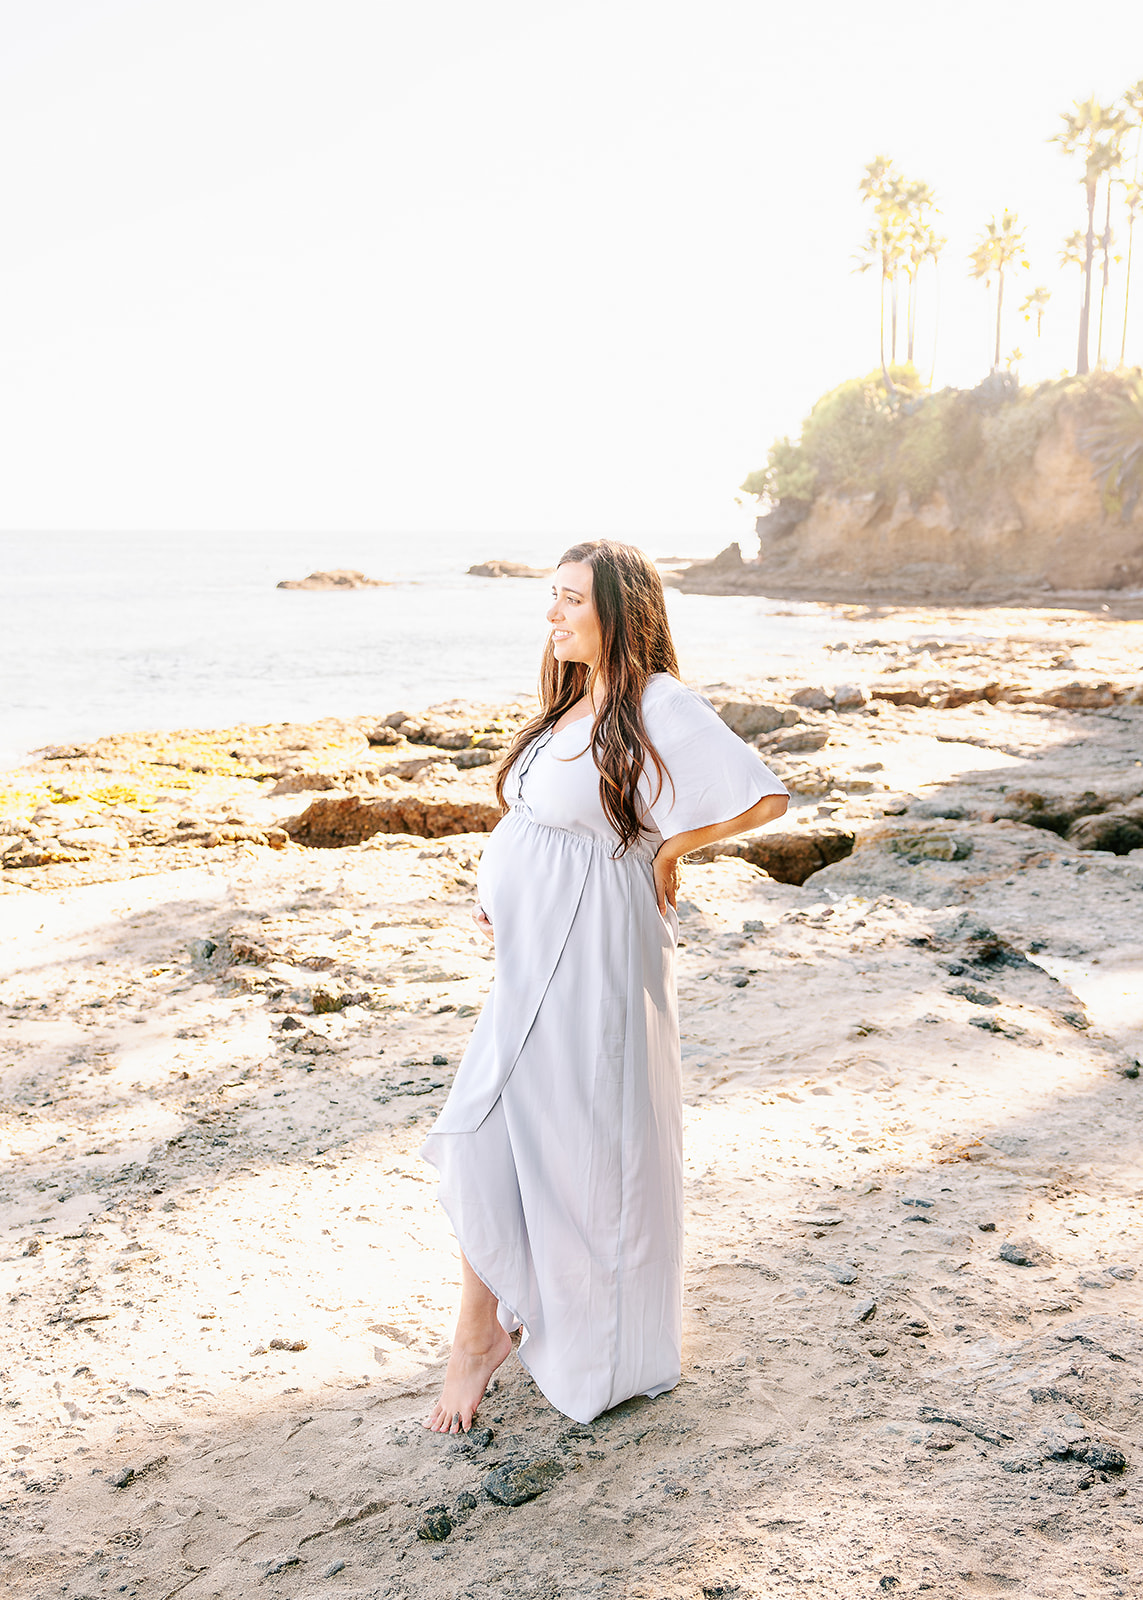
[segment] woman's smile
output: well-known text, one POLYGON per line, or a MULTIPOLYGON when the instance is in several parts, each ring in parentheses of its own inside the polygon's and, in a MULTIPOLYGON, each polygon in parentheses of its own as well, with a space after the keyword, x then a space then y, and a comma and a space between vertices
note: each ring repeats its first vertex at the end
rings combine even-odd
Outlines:
POLYGON ((602 639, 598 617, 592 598, 592 569, 588 563, 567 562, 557 570, 552 603, 545 615, 552 626, 551 645, 557 660, 595 665, 599 657, 602 639))

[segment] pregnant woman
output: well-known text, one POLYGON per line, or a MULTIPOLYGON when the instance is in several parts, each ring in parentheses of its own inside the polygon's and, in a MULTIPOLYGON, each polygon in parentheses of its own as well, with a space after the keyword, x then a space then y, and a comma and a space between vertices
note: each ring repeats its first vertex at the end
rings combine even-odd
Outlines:
POLYGON ((467 1431, 488 1384, 520 1328, 519 1356, 551 1404, 581 1423, 637 1394, 658 1395, 678 1383, 681 1367, 682 1223, 682 1108, 675 975, 677 862, 685 853, 782 815, 786 790, 704 699, 680 684, 659 575, 642 551, 610 541, 592 541, 569 549, 557 570, 541 676, 541 712, 517 737, 501 771, 497 790, 509 809, 488 840, 479 866, 476 921, 496 947, 496 980, 423 1154, 440 1172, 439 1196, 462 1250, 462 1302, 442 1393, 425 1426, 439 1432, 467 1431))

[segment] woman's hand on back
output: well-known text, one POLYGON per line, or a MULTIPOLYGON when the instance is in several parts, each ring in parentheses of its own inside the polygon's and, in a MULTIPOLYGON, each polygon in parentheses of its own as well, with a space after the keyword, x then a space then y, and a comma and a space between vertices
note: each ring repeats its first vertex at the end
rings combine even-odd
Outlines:
POLYGON ((653 862, 653 868, 656 897, 659 911, 665 917, 667 905, 675 906, 678 883, 678 859, 660 850, 653 862))
POLYGON ((474 922, 479 930, 490 942, 494 940, 494 934, 492 925, 481 906, 477 904, 473 909, 472 916, 474 922))

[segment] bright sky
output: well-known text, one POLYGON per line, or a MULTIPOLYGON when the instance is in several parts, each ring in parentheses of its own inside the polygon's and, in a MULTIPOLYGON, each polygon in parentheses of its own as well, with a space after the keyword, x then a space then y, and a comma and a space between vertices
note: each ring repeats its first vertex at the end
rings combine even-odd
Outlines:
MULTIPOLYGON (((735 488, 822 391, 877 364, 877 275, 853 276, 852 259, 867 224, 856 189, 864 164, 880 151, 936 188, 950 242, 940 272, 936 383, 975 383, 990 365, 992 310, 986 290, 966 278, 966 255, 991 214, 1011 206, 1027 225, 1033 272, 1011 286, 1005 347, 1021 346, 1025 382, 1073 364, 1080 278, 1055 266, 1062 237, 1085 220, 1077 169, 1048 140, 1073 98, 1115 96, 1143 75, 1139 0, 1106 0, 1088 15, 1059 0, 962 0, 955 6, 820 0, 813 6, 761 0, 11 0, 0 0, 0 211, 3 216, 0 528, 318 530, 629 535, 664 540, 746 532, 735 488), (1016 312, 1024 291, 1042 281, 1054 290, 1041 343, 1016 312)), ((932 363, 936 289, 929 283, 922 311, 922 371, 932 363)), ((1143 268, 1127 359, 1143 362, 1143 268)))

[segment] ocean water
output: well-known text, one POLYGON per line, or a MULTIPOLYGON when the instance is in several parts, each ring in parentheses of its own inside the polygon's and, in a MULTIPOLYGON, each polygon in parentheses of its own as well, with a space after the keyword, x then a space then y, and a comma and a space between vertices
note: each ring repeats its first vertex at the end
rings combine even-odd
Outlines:
MULTIPOLYGON (((532 581, 467 577, 467 566, 491 556, 545 565, 560 553, 547 541, 476 539, 471 535, 424 536, 59 534, 0 534, 0 764, 11 764, 36 747, 136 729, 203 727, 418 709, 453 696, 496 702, 532 693, 546 630, 547 583, 532 581), (277 580, 345 566, 388 581, 388 587, 344 593, 278 590, 277 580)), ((862 625, 846 623, 827 608, 755 597, 706 597, 669 592, 668 601, 683 677, 693 683, 742 682, 802 666, 829 675, 820 647, 827 638, 861 637, 862 625)))

